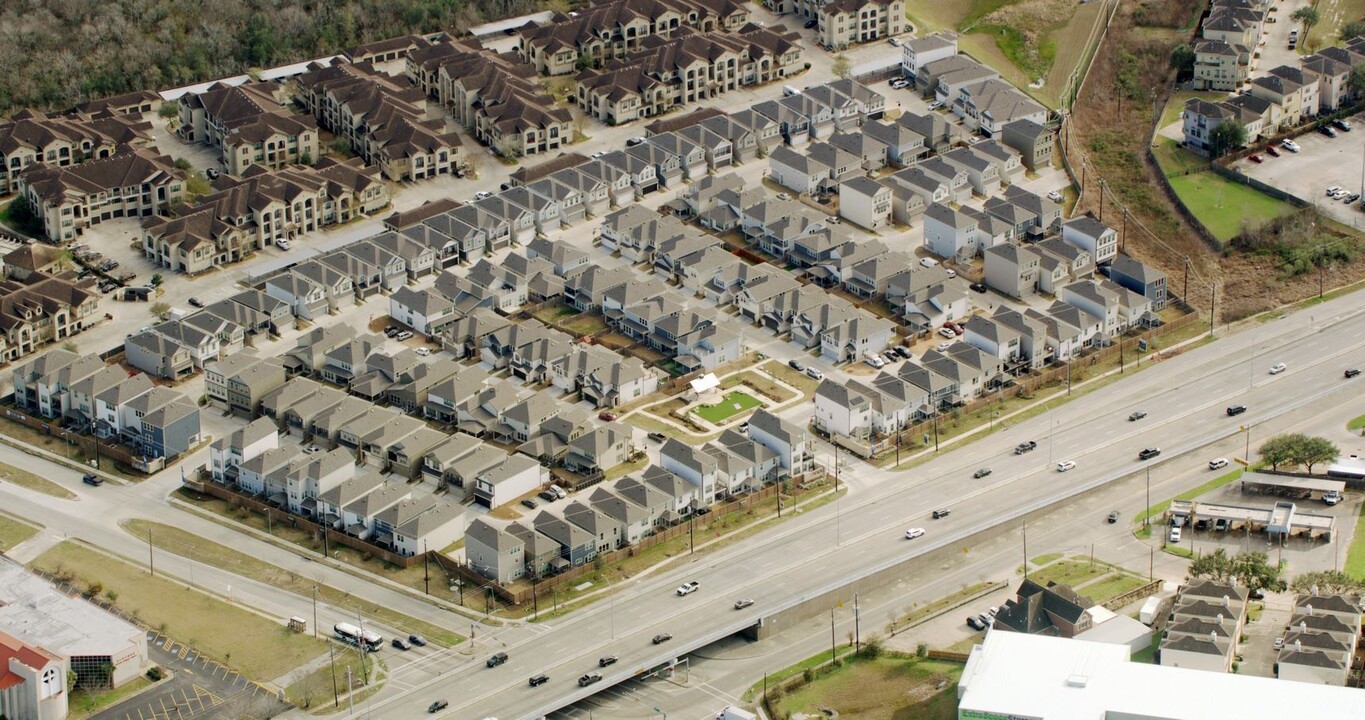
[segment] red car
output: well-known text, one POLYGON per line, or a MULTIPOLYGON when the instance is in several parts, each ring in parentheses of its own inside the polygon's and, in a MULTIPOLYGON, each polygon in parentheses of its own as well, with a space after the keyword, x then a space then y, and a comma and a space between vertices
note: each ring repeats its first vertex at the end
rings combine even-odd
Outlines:
POLYGON ((1268 146, 1266 150, 1267 153, 1274 157, 1280 157, 1280 152, 1273 146, 1268 146))
POLYGON ((605 421, 614 421, 617 419, 617 415, 613 413, 604 411, 604 412, 599 413, 599 419, 605 421))
POLYGON ((1256 154, 1248 155, 1248 159, 1255 163, 1259 164, 1263 162, 1263 158, 1256 154))

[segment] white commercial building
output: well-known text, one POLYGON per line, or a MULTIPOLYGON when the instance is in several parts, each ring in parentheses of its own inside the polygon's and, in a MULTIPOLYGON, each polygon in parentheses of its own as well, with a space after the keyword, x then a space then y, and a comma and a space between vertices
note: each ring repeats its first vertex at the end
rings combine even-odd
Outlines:
POLYGON ((39 646, 68 662, 70 670, 76 673, 76 684, 97 687, 119 686, 141 675, 148 662, 147 635, 139 628, 83 600, 64 595, 46 581, 30 573, 22 566, 8 560, 0 560, 0 631, 25 643, 39 646))
POLYGON ((973 648, 958 687, 960 720, 1111 720, 1244 720, 1251 717, 1284 718, 1365 718, 1365 694, 1357 689, 1131 662, 1125 645, 1015 633, 989 632, 983 643, 973 648))

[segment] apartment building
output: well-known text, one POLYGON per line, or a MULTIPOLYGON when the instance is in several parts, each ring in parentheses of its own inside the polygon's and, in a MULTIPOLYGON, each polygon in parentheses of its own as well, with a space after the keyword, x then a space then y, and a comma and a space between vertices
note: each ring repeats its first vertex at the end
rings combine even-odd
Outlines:
POLYGON ((315 121, 307 115, 291 113, 283 104, 282 85, 253 81, 234 86, 216 83, 200 93, 187 93, 178 99, 180 115, 176 133, 187 142, 204 144, 220 149, 220 161, 228 174, 239 175, 255 164, 275 169, 294 164, 308 164, 320 157, 319 134, 315 121))
POLYGON ((850 46, 896 36, 909 31, 909 23, 906 17, 906 0, 834 0, 818 6, 815 15, 817 23, 816 41, 830 51, 842 50, 850 46))
POLYGON ((113 218, 150 216, 182 200, 185 189, 184 173, 175 168, 170 157, 156 155, 143 148, 124 146, 113 155, 68 166, 31 165, 19 175, 16 189, 30 204, 46 236, 54 243, 66 243, 78 237, 85 228, 113 218))
POLYGON ((0 196, 16 192, 20 173, 35 163, 60 168, 93 159, 100 159, 112 156, 124 146, 151 148, 151 124, 136 118, 122 115, 78 113, 48 116, 33 110, 23 109, 15 113, 10 119, 0 122, 0 196))

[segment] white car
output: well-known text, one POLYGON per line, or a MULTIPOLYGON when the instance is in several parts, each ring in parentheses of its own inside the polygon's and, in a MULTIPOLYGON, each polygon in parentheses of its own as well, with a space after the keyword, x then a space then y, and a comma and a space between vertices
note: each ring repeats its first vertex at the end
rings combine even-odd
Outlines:
POLYGON ((925 257, 920 259, 919 263, 921 267, 930 268, 938 265, 937 259, 925 257))
POLYGON ((1270 367, 1269 374, 1274 375, 1284 372, 1287 368, 1284 363, 1278 363, 1270 367))
POLYGON ((677 588, 676 593, 679 596, 685 596, 691 594, 699 589, 699 583, 695 581, 691 581, 683 584, 677 588))
POLYGON ((1331 186, 1326 189, 1326 195, 1332 197, 1336 197, 1340 193, 1344 192, 1344 189, 1338 186, 1331 186))
POLYGON ((915 539, 924 535, 926 531, 922 528, 910 528, 905 531, 905 535, 906 539, 915 539))
POLYGON ((1175 526, 1170 528, 1169 535, 1169 542, 1174 543, 1178 543, 1181 541, 1182 531, 1181 527, 1175 526))
POLYGON ((944 337, 951 339, 956 337, 956 334, 950 329, 946 327, 941 327, 937 333, 944 337))
POLYGON ((945 268, 945 272, 948 278, 952 279, 957 277, 957 273, 953 269, 945 268))
POLYGON ((1069 460, 1065 460, 1057 463, 1057 472, 1065 472, 1075 468, 1077 464, 1073 461, 1069 460))
POLYGON ((936 347, 937 352, 944 352, 950 348, 953 342, 940 342, 936 347))
POLYGON ((943 103, 940 101, 934 101, 928 105, 928 110, 933 111, 943 107, 943 103))
POLYGON ((784 200, 782 201, 791 200, 791 195, 785 192, 781 192, 776 195, 778 200, 784 200))
POLYGON ((886 363, 878 356, 874 354, 869 354, 865 357, 864 362, 875 369, 880 369, 884 367, 886 363))
POLYGON ((291 244, 289 240, 285 239, 276 240, 277 247, 282 250, 287 250, 291 248, 291 244))
POLYGON ((475 193, 474 198, 476 200, 481 200, 486 199, 492 197, 492 193, 487 191, 479 191, 475 193))
POLYGON ((1208 466, 1210 470, 1217 470, 1227 466, 1230 462, 1225 458, 1217 458, 1208 462, 1208 466))
POLYGON ((1052 201, 1058 203, 1064 202, 1064 197, 1060 191, 1053 191, 1047 194, 1047 198, 1052 201))
POLYGON ((1302 149, 1294 140, 1286 139, 1281 144, 1282 147, 1290 152, 1297 153, 1302 149))
POLYGON ((893 38, 889 38, 888 42, 893 46, 899 47, 903 43, 897 38, 891 37, 893 38))
POLYGON ((1324 503, 1330 506, 1335 506, 1344 500, 1344 496, 1337 490, 1331 490, 1324 494, 1323 499, 1324 503))
POLYGON ((421 347, 415 349, 415 354, 422 357, 426 357, 431 355, 433 351, 429 348, 421 347))

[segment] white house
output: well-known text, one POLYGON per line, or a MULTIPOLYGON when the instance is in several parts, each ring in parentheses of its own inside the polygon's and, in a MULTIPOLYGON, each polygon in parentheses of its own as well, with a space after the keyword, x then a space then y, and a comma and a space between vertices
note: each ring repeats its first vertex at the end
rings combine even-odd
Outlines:
POLYGON ((473 493, 475 501, 490 508, 494 508, 513 501, 534 491, 548 481, 548 471, 535 460, 524 455, 517 454, 509 456, 501 462, 477 474, 474 479, 473 493))
POLYGON ((868 230, 876 230, 890 223, 892 203, 892 192, 889 188, 865 176, 857 176, 844 181, 839 185, 839 216, 868 230))
POLYGON ((978 219, 944 204, 934 203, 927 208, 924 214, 924 241, 926 249, 939 257, 961 261, 965 261, 975 256, 979 249, 978 219))
POLYGON ((236 430, 226 437, 216 440, 210 447, 210 474, 216 482, 227 482, 243 462, 254 458, 268 450, 279 448, 278 428, 269 418, 258 418, 247 425, 236 430))
POLYGON ((1097 265, 1109 264, 1118 254, 1118 233, 1111 227, 1088 216, 1080 216, 1062 223, 1062 238, 1065 242, 1088 251, 1097 265))
POLYGON ((913 80, 922 66, 929 63, 956 55, 958 51, 957 40, 955 34, 935 33, 924 37, 905 41, 902 46, 902 54, 901 65, 904 76, 913 80))
POLYGON ((815 411, 814 415, 816 427, 823 432, 833 435, 867 439, 871 428, 871 405, 865 397, 830 379, 824 379, 818 387, 814 399, 815 411))
POLYGON ((409 327, 415 332, 430 336, 437 334, 443 328, 457 318, 454 302, 432 289, 417 290, 405 285, 389 296, 389 314, 395 320, 409 327))

